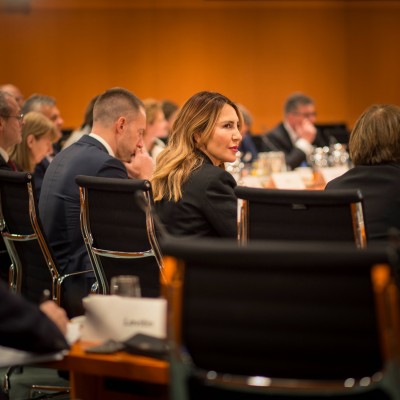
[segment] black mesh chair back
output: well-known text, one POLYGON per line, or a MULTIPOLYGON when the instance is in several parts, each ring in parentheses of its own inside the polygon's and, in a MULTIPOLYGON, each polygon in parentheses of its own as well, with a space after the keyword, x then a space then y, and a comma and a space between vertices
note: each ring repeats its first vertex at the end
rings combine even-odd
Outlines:
MULTIPOLYGON (((225 399, 250 399, 273 394, 304 396, 333 394, 344 395, 382 392, 380 385, 387 384, 394 370, 398 374, 398 347, 397 300, 390 302, 391 296, 397 296, 397 287, 392 283, 389 265, 389 253, 382 249, 357 250, 350 244, 277 242, 253 241, 246 246, 215 241, 198 241, 166 242, 162 246, 165 257, 164 265, 170 280, 170 336, 172 343, 172 373, 178 372, 170 382, 178 392, 183 392, 175 386, 186 386, 186 396, 176 395, 175 399, 225 399)), ((398 390, 400 382, 397 375, 396 386, 398 390)))
POLYGON ((38 303, 42 295, 44 289, 56 292, 53 286, 57 280, 58 276, 54 260, 42 232, 40 221, 36 213, 36 200, 31 173, 8 171, 0 171, 0 215, 1 233, 12 261, 10 280, 10 284, 14 291, 19 292, 31 301, 38 303))
POLYGON ((77 176, 76 181, 80 188, 81 202, 81 229, 99 285, 98 290, 100 294, 108 294, 110 290, 110 282, 112 277, 118 275, 135 275, 139 277, 142 297, 160 297, 160 271, 162 273, 162 259, 154 229, 150 208, 152 204, 152 195, 150 181, 142 180, 77 176), (144 196, 148 210, 144 211, 138 204, 137 195, 144 196))
POLYGON ((311 190, 287 190, 251 188, 238 186, 234 189, 239 201, 239 238, 243 243, 250 239, 314 241, 351 241, 359 248, 365 248, 367 243, 366 230, 364 224, 363 199, 360 190, 339 190, 335 191, 311 190))
POLYGON ((77 282, 82 274, 92 273, 92 270, 82 271, 66 274, 61 273, 56 259, 48 242, 37 212, 37 203, 32 174, 26 172, 0 171, 0 230, 12 262, 10 274, 10 285, 12 289, 35 303, 39 303, 43 298, 44 289, 50 290, 52 298, 56 303, 66 309, 68 315, 75 316, 76 303, 81 309, 80 300, 75 292, 64 290, 64 282, 77 282))

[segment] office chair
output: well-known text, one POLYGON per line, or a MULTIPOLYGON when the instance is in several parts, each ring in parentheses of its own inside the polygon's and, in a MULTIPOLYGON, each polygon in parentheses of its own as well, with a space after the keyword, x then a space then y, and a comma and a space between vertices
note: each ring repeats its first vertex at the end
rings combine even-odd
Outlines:
POLYGON ((62 288, 65 281, 92 271, 85 271, 68 274, 61 274, 57 262, 47 241, 37 210, 37 203, 32 175, 28 172, 0 171, 0 230, 12 262, 10 274, 10 285, 13 291, 20 293, 33 302, 39 303, 42 299, 44 289, 50 290, 52 299, 59 305, 69 308, 62 299, 62 288))
POLYGON ((357 248, 365 248, 367 243, 367 231, 364 224, 363 197, 359 190, 340 190, 335 191, 311 190, 292 190, 262 189, 239 186, 235 188, 235 193, 239 200, 239 240, 243 243, 256 239, 276 240, 321 241, 353 241, 357 248))
POLYGON ((150 182, 145 180, 77 176, 76 181, 80 188, 81 210, 81 231, 95 272, 99 294, 109 294, 111 278, 117 275, 137 275, 139 278, 142 296, 147 297, 160 297, 160 278, 163 272, 162 257, 155 231, 150 209, 152 205, 152 194, 150 182), (144 196, 147 207, 145 212, 138 204, 137 194, 144 196))
POLYGON ((245 246, 223 240, 175 241, 161 242, 165 258, 164 264, 168 281, 170 357, 171 361, 171 396, 174 400, 199 399, 253 399, 276 398, 307 399, 326 398, 400 398, 398 299, 397 287, 393 282, 388 264, 395 255, 388 250, 379 248, 358 250, 351 244, 319 242, 282 242, 254 241, 245 246))
MULTIPOLYGON (((86 272, 80 272, 72 274, 60 274, 58 265, 49 246, 37 213, 37 204, 32 174, 25 172, 6 171, 0 170, 0 230, 12 263, 10 268, 9 283, 11 290, 22 295, 31 301, 37 304, 41 302, 44 290, 49 290, 52 299, 58 304, 68 309, 68 305, 65 304, 62 289, 64 281, 80 275, 86 272)), ((22 367, 9 367, 4 375, 2 385, 3 391, 7 394, 10 389, 10 377, 14 370, 22 367)), ((52 388, 57 391, 69 388, 52 388)))

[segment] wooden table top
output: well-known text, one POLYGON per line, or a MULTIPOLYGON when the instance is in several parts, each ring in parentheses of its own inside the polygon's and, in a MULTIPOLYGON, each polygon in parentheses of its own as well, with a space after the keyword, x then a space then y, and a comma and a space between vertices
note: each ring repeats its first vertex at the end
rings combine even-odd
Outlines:
POLYGON ((126 352, 119 352, 112 354, 100 354, 86 353, 85 349, 99 343, 79 341, 74 344, 66 355, 63 360, 50 363, 49 366, 59 369, 91 375, 113 377, 124 379, 135 380, 164 385, 168 384, 169 374, 169 365, 167 361, 156 359, 154 358, 130 354, 126 352))

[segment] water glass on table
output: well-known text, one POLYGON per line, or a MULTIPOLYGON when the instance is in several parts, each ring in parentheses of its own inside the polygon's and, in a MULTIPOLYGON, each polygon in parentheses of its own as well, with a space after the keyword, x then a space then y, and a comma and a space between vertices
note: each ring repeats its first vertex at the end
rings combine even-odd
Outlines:
POLYGON ((111 282, 110 293, 114 295, 125 297, 141 297, 141 291, 140 286, 139 277, 131 275, 118 275, 120 276, 115 276, 111 278, 111 282))

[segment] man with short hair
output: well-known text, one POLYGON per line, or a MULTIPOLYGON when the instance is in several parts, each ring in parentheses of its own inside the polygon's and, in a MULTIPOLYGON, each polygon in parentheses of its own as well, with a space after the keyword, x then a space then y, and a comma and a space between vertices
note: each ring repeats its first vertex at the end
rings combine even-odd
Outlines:
POLYGON ((0 86, 0 90, 1 92, 5 92, 11 94, 15 99, 21 108, 24 102, 24 97, 20 89, 16 86, 12 84, 4 84, 0 86))
POLYGON ((57 105, 55 98, 47 95, 37 94, 33 94, 25 101, 22 107, 22 113, 26 114, 31 111, 35 111, 45 115, 48 119, 52 121, 56 127, 58 135, 57 140, 60 140, 62 137, 62 127, 64 123, 57 105))
MULTIPOLYGON (((47 236, 60 266, 62 274, 92 269, 80 229, 80 207, 79 190, 74 178, 79 175, 120 178, 128 178, 128 170, 129 176, 144 179, 150 178, 153 166, 150 156, 142 150, 143 144, 143 136, 146 126, 146 119, 145 110, 142 102, 130 92, 121 88, 114 88, 106 91, 99 96, 94 106, 92 132, 59 153, 55 157, 47 169, 44 179, 39 204, 39 213, 47 236)), ((92 276, 85 281, 81 280, 72 290, 67 287, 66 289, 78 309, 81 297, 88 293, 94 280, 92 276), (74 296, 76 290, 80 290, 80 296, 74 296)), ((70 317, 77 311, 69 309, 70 317)))
POLYGON ((284 121, 279 124, 272 130, 263 135, 262 140, 262 151, 282 151, 285 153, 286 163, 292 170, 301 165, 313 151, 315 147, 321 147, 329 145, 329 139, 325 138, 317 129, 315 125, 316 115, 315 105, 313 99, 306 95, 301 93, 294 93, 287 98, 284 108, 284 121))
POLYGON ((22 133, 21 129, 22 125, 22 116, 20 107, 14 97, 10 93, 0 91, 0 169, 7 169, 11 170, 13 168, 7 163, 9 160, 8 150, 15 145, 21 143, 22 139, 22 133))

